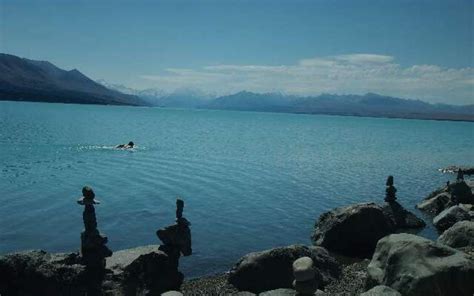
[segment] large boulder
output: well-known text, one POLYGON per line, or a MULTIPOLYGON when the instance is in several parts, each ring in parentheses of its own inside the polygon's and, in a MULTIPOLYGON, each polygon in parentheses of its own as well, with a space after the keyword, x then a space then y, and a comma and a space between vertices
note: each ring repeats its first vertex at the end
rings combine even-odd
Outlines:
POLYGON ((373 257, 368 267, 367 289, 379 285, 386 285, 398 291, 403 295, 408 296, 428 295, 435 296, 455 295, 460 296, 471 296, 474 292, 474 261, 472 256, 452 248, 412 234, 400 233, 402 234, 393 234, 383 238, 379 241, 373 257))
POLYGON ((458 222, 444 232, 439 236, 438 241, 439 242, 454 248, 460 249, 466 251, 470 251, 474 250, 474 221, 462 221, 458 222))
POLYGON ((401 296, 401 294, 397 291, 389 287, 382 285, 378 285, 380 286, 376 286, 369 290, 365 292, 360 294, 359 296, 401 296))
POLYGON ((165 253, 159 250, 157 245, 149 245, 121 251, 115 252, 111 257, 107 259, 107 267, 112 269, 117 278, 121 278, 121 286, 125 295, 159 295, 167 291, 179 289, 183 281, 183 275, 178 271, 176 262, 165 253))
POLYGON ((415 207, 419 209, 419 210, 427 212, 433 214, 437 215, 438 214, 447 208, 454 205, 454 204, 451 199, 451 194, 446 192, 442 192, 434 196, 429 199, 424 200, 415 207))
POLYGON ((444 231, 453 225, 457 222, 461 221, 470 220, 471 218, 468 211, 462 206, 457 205, 449 208, 443 211, 434 218, 433 221, 434 226, 440 231, 444 231))
POLYGON ((79 264, 80 260, 79 255, 75 253, 67 254, 50 254, 44 251, 35 250, 5 255, 0 257, 0 295, 49 295, 53 296, 58 295, 76 296, 83 295, 87 290, 88 279, 86 274, 85 267, 79 264))
POLYGON ((474 186, 474 182, 461 180, 452 183, 446 186, 441 187, 435 190, 431 193, 420 203, 416 207, 420 210, 437 215, 444 210, 459 203, 470 204, 474 204, 474 196, 472 192, 474 186))
POLYGON ((345 255, 360 257, 370 257, 372 254, 379 239, 395 231, 395 224, 386 214, 381 206, 371 203, 364 203, 341 208, 334 209, 321 215, 315 225, 315 230, 312 239, 314 244, 345 255))
POLYGON ((248 291, 256 293, 281 288, 292 288, 292 283, 294 279, 292 266, 294 261, 301 257, 310 257, 313 261, 315 267, 321 275, 320 287, 323 287, 340 276, 341 270, 337 262, 324 248, 318 247, 309 247, 301 245, 294 245, 290 246, 277 248, 260 252, 250 253, 241 258, 237 264, 231 269, 228 279, 229 283, 241 291, 248 291))
POLYGON ((392 220, 395 225, 396 229, 415 229, 425 227, 426 223, 421 219, 411 212, 404 209, 398 202, 394 201, 392 202, 388 202, 384 204, 382 208, 388 217, 392 220))

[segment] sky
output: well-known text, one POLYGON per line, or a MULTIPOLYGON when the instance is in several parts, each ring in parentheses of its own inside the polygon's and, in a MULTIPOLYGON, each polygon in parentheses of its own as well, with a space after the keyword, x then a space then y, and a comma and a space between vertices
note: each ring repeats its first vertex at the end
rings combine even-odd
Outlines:
POLYGON ((100 79, 138 89, 155 88, 169 92, 179 89, 194 89, 217 95, 228 94, 244 90, 259 92, 277 92, 300 95, 317 95, 323 93, 348 94, 363 94, 370 92, 406 98, 420 99, 435 103, 474 104, 474 1, 448 0, 413 0, 301 1, 297 0, 249 1, 244 0, 162 1, 117 0, 113 1, 49 0, 38 1, 0 0, 0 52, 37 60, 46 60, 64 69, 77 69, 93 79, 100 79))

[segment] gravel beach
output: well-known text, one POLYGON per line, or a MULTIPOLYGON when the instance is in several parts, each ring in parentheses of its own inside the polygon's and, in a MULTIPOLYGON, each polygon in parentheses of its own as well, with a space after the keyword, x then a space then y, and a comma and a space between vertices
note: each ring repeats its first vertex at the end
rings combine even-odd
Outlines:
MULTIPOLYGON (((358 295, 364 291, 365 280, 367 276, 366 270, 370 260, 364 260, 357 262, 347 263, 343 265, 341 277, 336 281, 328 285, 324 290, 328 296, 332 295, 343 296, 347 296, 358 295)), ((217 274, 219 275, 209 276, 188 280, 184 282, 181 288, 182 293, 187 296, 207 295, 211 296, 218 295, 235 295, 239 292, 235 288, 227 283, 227 274, 217 274)))

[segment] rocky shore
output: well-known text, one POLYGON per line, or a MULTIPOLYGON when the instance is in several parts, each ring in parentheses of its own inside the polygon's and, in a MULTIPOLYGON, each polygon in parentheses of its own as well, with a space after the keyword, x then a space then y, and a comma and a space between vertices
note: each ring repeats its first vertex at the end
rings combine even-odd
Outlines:
MULTIPOLYGON (((431 215, 433 224, 441 235, 434 241, 412 234, 426 225, 424 221, 398 203, 393 177, 387 179, 385 198, 379 203, 361 203, 334 209, 322 214, 316 219, 311 246, 293 245, 255 252, 243 256, 227 273, 183 281, 183 276, 179 271, 179 256, 192 254, 189 222, 182 217, 184 202, 177 200, 177 223, 156 231, 163 244, 144 246, 121 251, 94 253, 98 250, 103 250, 106 242, 105 237, 97 232, 97 222, 90 206, 84 211, 85 229, 100 239, 89 241, 82 235, 83 250, 78 253, 52 254, 42 251, 28 251, 0 256, 0 295, 26 296, 39 295, 117 295, 121 296, 136 295, 237 295, 241 296, 324 295, 429 295, 438 296, 449 295, 470 296, 474 295, 474 197, 472 192, 474 184, 459 173, 457 180, 435 190, 416 206, 431 215)), ((88 199, 81 204, 93 205, 92 199, 88 199)))

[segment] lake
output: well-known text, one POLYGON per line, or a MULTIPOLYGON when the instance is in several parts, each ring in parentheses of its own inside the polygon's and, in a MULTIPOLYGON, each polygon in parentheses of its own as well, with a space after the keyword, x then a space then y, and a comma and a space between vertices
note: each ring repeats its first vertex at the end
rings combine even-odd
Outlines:
MULTIPOLYGON (((91 185, 101 203, 96 208, 99 229, 108 236, 110 249, 117 250, 147 244, 157 244, 156 230, 174 222, 175 201, 178 196, 185 200, 184 215, 191 223, 194 255, 180 259, 180 269, 189 277, 226 271, 243 255, 249 252, 297 243, 309 244, 315 220, 322 213, 334 207, 360 202, 383 201, 387 175, 394 175, 399 202, 419 215, 413 206, 430 192, 455 176, 441 174, 437 169, 449 165, 474 164, 474 123, 458 122, 245 112, 34 103, 18 102, 0 102, 0 182, 2 190, 0 208, 0 253, 29 249, 43 249, 51 252, 79 250, 83 208, 75 203, 84 185, 91 185), (113 149, 114 145, 134 141, 137 147, 131 151, 113 149)), ((424 237, 436 238, 435 230, 430 226, 420 232, 424 237)))

